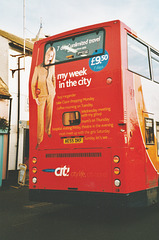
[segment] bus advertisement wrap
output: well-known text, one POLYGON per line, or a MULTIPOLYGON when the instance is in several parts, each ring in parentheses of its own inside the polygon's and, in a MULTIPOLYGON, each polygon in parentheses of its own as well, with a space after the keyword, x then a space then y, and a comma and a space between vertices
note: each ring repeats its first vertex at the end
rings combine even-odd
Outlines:
POLYGON ((159 80, 158 76, 159 68, 159 53, 136 36, 129 27, 119 21, 112 21, 69 31, 39 41, 34 44, 33 57, 29 83, 30 125, 30 163, 29 167, 30 173, 30 199, 38 201, 75 202, 79 200, 84 203, 89 202, 99 203, 118 204, 129 206, 137 206, 150 205, 158 201, 159 143, 159 112, 158 108, 159 98, 159 80))

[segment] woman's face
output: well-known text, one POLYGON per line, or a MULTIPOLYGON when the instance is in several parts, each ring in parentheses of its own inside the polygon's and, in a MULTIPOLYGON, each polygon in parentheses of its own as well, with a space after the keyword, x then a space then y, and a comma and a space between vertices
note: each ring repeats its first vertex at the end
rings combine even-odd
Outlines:
POLYGON ((53 59, 53 56, 54 54, 52 50, 50 50, 46 52, 45 57, 45 65, 46 65, 50 64, 53 59))

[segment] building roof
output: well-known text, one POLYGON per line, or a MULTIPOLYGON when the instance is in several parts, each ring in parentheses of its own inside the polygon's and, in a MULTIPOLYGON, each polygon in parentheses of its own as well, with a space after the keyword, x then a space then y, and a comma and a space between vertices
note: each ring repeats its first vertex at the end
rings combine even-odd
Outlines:
POLYGON ((4 81, 3 81, 1 77, 0 78, 0 96, 6 96, 10 97, 11 95, 9 93, 8 87, 4 81))
MULTIPOLYGON (((24 39, 13 34, 12 34, 0 29, 0 36, 1 36, 9 40, 13 43, 21 47, 24 47, 24 39)), ((35 44, 31 41, 27 40, 25 40, 25 48, 30 51, 32 52, 33 48, 33 44, 35 44)))

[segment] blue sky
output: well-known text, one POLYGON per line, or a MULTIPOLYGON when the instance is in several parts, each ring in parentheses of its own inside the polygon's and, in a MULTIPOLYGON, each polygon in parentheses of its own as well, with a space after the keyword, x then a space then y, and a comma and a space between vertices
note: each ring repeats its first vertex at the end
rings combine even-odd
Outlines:
MULTIPOLYGON (((49 35, 53 35, 61 32, 79 27, 90 25, 97 23, 119 19, 125 23, 137 33, 139 37, 159 50, 159 0, 76 0, 25 0, 26 11, 26 37, 31 38, 36 36, 40 25, 40 19, 42 18, 44 33, 49 35)), ((0 8, 1 12, 0 29, 7 31, 23 38, 23 0, 0 0, 0 8)))

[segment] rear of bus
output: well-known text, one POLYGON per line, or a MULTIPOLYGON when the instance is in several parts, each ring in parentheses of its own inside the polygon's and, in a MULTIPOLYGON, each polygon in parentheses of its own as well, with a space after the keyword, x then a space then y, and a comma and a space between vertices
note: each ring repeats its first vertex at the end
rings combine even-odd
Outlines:
MULTIPOLYGON (((30 79, 30 188, 30 200, 77 203, 111 203, 115 200, 119 200, 123 196, 119 194, 124 192, 124 174, 121 170, 125 162, 119 160, 124 157, 124 148, 127 141, 125 133, 123 89, 121 65, 121 56, 120 41, 121 25, 120 21, 115 21, 86 27, 64 33, 36 42, 34 47, 30 79), (55 96, 53 102, 51 129, 51 134, 47 134, 45 131, 48 120, 47 117, 47 100, 44 107, 44 121, 43 138, 37 148, 38 117, 37 116, 38 106, 32 94, 31 86, 35 68, 41 65, 45 70, 54 66, 56 82, 55 96), (53 48, 55 52, 55 62, 47 65, 44 61, 45 55, 49 47, 53 48)), ((37 99, 43 98, 40 95, 42 90, 38 88, 38 76, 37 79, 37 99)))

